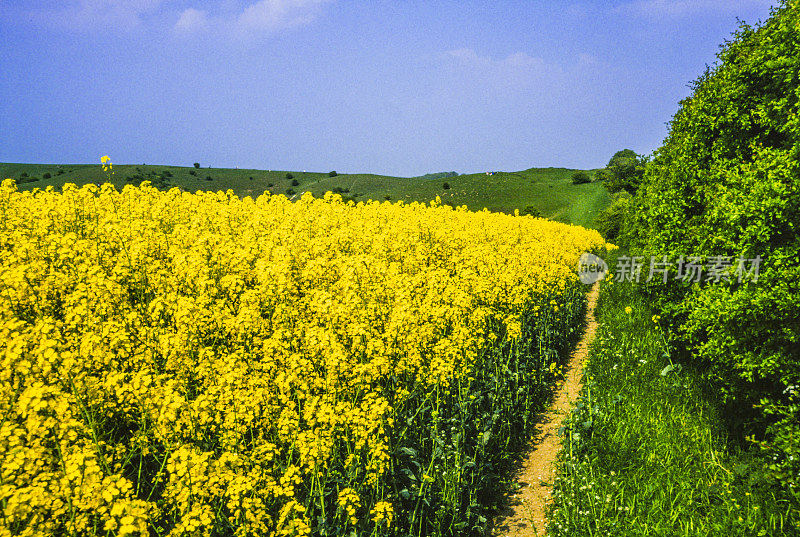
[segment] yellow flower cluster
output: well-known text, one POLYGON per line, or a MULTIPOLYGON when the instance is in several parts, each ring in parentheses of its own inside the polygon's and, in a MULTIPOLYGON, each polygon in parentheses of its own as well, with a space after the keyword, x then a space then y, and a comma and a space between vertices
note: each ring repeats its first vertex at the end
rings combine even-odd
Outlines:
POLYGON ((239 199, 230 192, 161 192, 145 183, 118 191, 109 184, 20 193, 8 179, 0 192, 0 535, 288 535, 312 533, 320 515, 346 523, 388 532, 396 515, 394 491, 384 483, 393 453, 390 438, 399 409, 412 407, 428 393, 470 376, 475 359, 507 332, 512 340, 521 334, 520 312, 534 304, 553 313, 560 306, 550 298, 578 282, 574 267, 581 252, 604 245, 597 232, 538 219, 415 203, 345 203, 335 194, 317 200, 307 194, 294 204, 281 195, 239 199))

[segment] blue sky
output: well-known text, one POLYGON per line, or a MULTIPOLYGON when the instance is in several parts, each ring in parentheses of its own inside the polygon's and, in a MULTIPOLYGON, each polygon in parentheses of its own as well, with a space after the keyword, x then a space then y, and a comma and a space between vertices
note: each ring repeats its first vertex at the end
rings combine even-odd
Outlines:
POLYGON ((687 84, 713 62, 719 46, 737 27, 736 17, 752 24, 769 16, 771 0, 482 1, 348 0, 93 0, 31 1, 0 0, 0 162, 93 163, 107 153, 115 163, 191 165, 289 170, 368 172, 406 176, 442 171, 518 170, 536 166, 601 167, 615 151, 626 147, 645 154, 660 146, 679 101, 690 93, 687 84))

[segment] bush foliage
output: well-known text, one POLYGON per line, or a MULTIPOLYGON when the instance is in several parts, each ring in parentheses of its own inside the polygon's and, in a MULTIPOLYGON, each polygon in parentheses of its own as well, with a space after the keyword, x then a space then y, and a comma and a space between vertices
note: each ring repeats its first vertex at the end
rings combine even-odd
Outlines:
POLYGON ((676 335, 685 355, 703 366, 727 404, 732 438, 754 440, 764 449, 768 474, 797 500, 800 471, 800 305, 800 136, 798 102, 800 91, 800 6, 783 2, 759 28, 742 24, 732 39, 721 48, 718 64, 708 70, 692 84, 693 94, 684 100, 672 121, 668 138, 645 169, 641 185, 632 201, 623 233, 624 243, 647 260, 665 255, 674 260, 694 254, 707 262, 715 256, 730 257, 763 258, 757 283, 741 284, 737 280, 688 284, 673 280, 650 291, 678 329, 676 335))
POLYGON ((606 188, 612 193, 622 192, 623 191, 632 194, 636 192, 641 182, 647 160, 646 158, 638 155, 632 150, 628 149, 624 149, 615 153, 611 158, 606 168, 597 172, 597 180, 603 181, 606 188))
POLYGON ((606 240, 613 242, 618 240, 630 203, 630 197, 622 195, 618 197, 598 215, 595 221, 595 227, 606 240))
POLYGON ((577 171, 572 174, 571 179, 573 184, 583 184, 591 182, 590 176, 584 171, 577 171))

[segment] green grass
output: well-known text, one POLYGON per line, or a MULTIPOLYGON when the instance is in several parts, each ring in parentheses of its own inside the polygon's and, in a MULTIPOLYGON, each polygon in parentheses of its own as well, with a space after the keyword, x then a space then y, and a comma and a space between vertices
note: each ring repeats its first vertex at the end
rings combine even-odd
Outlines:
POLYGON ((563 449, 559 464, 549 529, 553 536, 734 536, 798 535, 798 496, 781 488, 758 469, 764 467, 755 450, 740 450, 729 440, 721 418, 722 408, 700 372, 673 363, 666 330, 659 318, 654 318, 647 299, 639 295, 631 284, 604 284, 598 308, 600 327, 585 370, 585 384, 581 399, 564 426, 563 449))
MULTIPOLYGON (((557 168, 533 168, 517 172, 500 172, 488 176, 484 173, 468 174, 442 179, 405 178, 368 174, 344 174, 329 178, 327 172, 296 172, 217 168, 202 168, 150 165, 115 165, 113 182, 118 187, 144 179, 152 181, 161 188, 176 186, 189 191, 206 190, 232 190, 239 196, 257 196, 266 191, 276 194, 285 194, 292 188, 296 199, 306 190, 319 197, 329 190, 342 189, 344 195, 356 200, 429 201, 439 195, 444 203, 456 206, 465 205, 472 210, 486 209, 508 213, 531 206, 542 216, 563 222, 591 227, 597 214, 610 203, 610 196, 600 183, 573 185, 570 178, 575 169, 557 168), (291 173, 300 184, 293 187, 286 173, 291 173), (158 181, 165 171, 173 175, 158 181), (451 189, 442 188, 446 181, 451 189)), ((20 190, 43 189, 48 186, 59 187, 67 182, 78 184, 107 182, 100 165, 10 164, 0 163, 0 177, 17 179, 20 190), (34 177, 36 181, 21 183, 21 173, 34 177), (44 173, 50 173, 52 178, 44 179, 44 173)))

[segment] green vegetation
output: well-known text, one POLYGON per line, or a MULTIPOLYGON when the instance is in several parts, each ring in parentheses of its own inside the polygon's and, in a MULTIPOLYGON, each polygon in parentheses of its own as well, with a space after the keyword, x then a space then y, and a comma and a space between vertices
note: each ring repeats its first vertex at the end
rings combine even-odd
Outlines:
POLYGON ((618 241, 630 204, 630 196, 625 191, 616 195, 613 200, 597 217, 595 221, 595 228, 609 241, 613 243, 618 241))
POLYGON ((584 171, 577 171, 572 174, 571 179, 573 184, 583 184, 591 182, 590 176, 584 171))
MULTIPOLYGON (((368 174, 338 174, 331 178, 329 173, 240 169, 204 168, 208 172, 202 176, 194 167, 114 164, 112 181, 120 189, 126 184, 138 184, 146 180, 161 188, 178 187, 187 191, 208 190, 231 190, 238 195, 256 197, 264 192, 283 193, 289 188, 298 193, 308 191, 318 197, 330 190, 354 201, 391 199, 408 203, 415 201, 427 202, 440 196, 444 203, 456 206, 465 205, 472 210, 488 209, 492 211, 512 213, 515 209, 537 215, 563 222, 591 227, 598 214, 610 203, 612 198, 600 183, 573 185, 570 176, 577 170, 562 168, 534 168, 517 172, 498 172, 491 176, 481 173, 450 176, 446 179, 451 189, 443 190, 443 182, 412 178, 405 178, 368 174), (166 170, 171 174, 162 181, 156 181, 166 170), (301 188, 291 184, 296 179, 301 188), (214 181, 205 180, 210 175, 214 181)), ((0 176, 14 178, 22 190, 51 186, 58 188, 66 182, 79 184, 107 182, 107 178, 99 165, 76 165, 0 164, 0 176), (21 172, 39 177, 46 172, 51 173, 53 178, 22 184, 21 172)))
POLYGON ((800 119, 798 103, 800 92, 800 5, 786 4, 758 29, 744 25, 719 53, 720 65, 706 71, 694 84, 694 94, 683 102, 671 125, 671 133, 646 169, 637 195, 633 197, 621 237, 633 252, 647 257, 698 255, 708 264, 737 265, 737 258, 763 258, 757 285, 740 285, 736 279, 688 286, 677 282, 648 288, 651 296, 676 327, 676 343, 684 360, 703 364, 726 405, 726 415, 733 438, 763 452, 770 474, 800 503, 800 286, 800 234, 800 119))
POLYGON ((456 177, 460 174, 454 171, 449 172, 443 172, 431 173, 423 175, 418 177, 420 179, 427 180, 444 179, 452 177, 456 177))
POLYGON ((670 325, 652 313, 649 297, 640 294, 633 284, 603 283, 598 311, 600 327, 584 373, 585 384, 578 404, 564 427, 563 446, 554 493, 554 507, 550 515, 549 531, 552 536, 762 536, 797 535, 797 507, 785 498, 754 454, 730 444, 723 422, 725 410, 712 385, 695 363, 680 363, 669 343, 670 325))
POLYGON ((638 155, 633 151, 629 149, 624 149, 614 154, 609 161, 607 167, 597 173, 597 180, 602 181, 607 189, 612 193, 616 193, 622 191, 632 194, 636 192, 641 182, 644 171, 647 161, 645 157, 638 155))
POLYGON ((603 173, 609 190, 623 192, 598 218, 596 225, 644 263, 642 279, 635 290, 604 291, 601 337, 589 360, 585 398, 566 428, 564 457, 552 529, 562 535, 800 535, 800 247, 800 4, 785 2, 757 29, 744 24, 719 52, 719 63, 699 77, 673 119, 665 143, 648 162, 631 151, 617 152, 603 173), (652 260, 669 267, 666 283, 660 277, 645 283, 652 260), (700 278, 680 279, 678 270, 690 259, 701 269, 700 278), (647 323, 651 306, 665 331, 647 323))
POLYGON ((529 205, 520 211, 520 214, 525 215, 529 215, 535 217, 540 217, 541 215, 540 211, 535 207, 531 205, 529 205))

